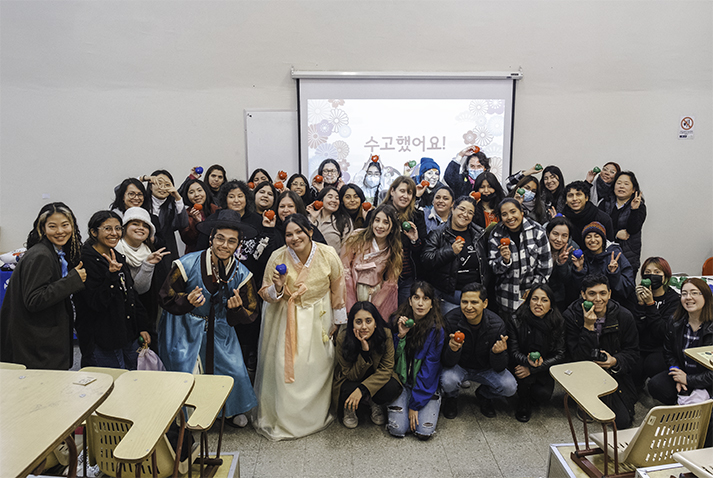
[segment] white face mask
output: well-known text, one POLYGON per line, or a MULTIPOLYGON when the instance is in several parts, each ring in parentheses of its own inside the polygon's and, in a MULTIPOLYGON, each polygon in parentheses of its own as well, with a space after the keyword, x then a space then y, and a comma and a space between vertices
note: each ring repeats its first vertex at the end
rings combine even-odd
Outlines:
POLYGON ((474 180, 483 172, 485 172, 481 169, 469 169, 468 171, 470 178, 474 180))
POLYGON ((380 180, 380 176, 377 176, 367 175, 364 180, 364 184, 368 187, 373 188, 379 185, 380 180))
POLYGON ((534 200, 536 196, 536 195, 534 192, 530 190, 526 190, 523 196, 524 201, 526 202, 530 202, 534 200))

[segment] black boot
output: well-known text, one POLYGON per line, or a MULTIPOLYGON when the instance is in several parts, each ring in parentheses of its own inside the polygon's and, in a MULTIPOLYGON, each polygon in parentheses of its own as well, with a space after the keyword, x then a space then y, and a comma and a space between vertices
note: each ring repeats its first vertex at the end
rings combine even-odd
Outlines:
POLYGON ((528 422, 531 417, 531 402, 529 398, 530 397, 520 396, 519 395, 517 408, 515 414, 517 420, 524 423, 528 422))
POLYGON ((496 411, 493 403, 491 399, 488 399, 481 394, 480 387, 476 391, 476 396, 480 403, 480 410, 483 415, 488 418, 494 418, 496 415, 496 411))
POLYGON ((458 413, 457 397, 443 397, 442 406, 442 411, 445 418, 449 419, 453 419, 457 417, 458 413))

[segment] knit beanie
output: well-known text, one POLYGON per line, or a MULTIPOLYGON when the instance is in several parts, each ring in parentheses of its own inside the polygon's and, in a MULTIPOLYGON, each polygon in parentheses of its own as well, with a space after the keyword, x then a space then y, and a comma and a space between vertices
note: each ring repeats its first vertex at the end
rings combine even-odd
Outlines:
POLYGON ((606 228, 600 223, 595 221, 585 226, 582 232, 582 238, 586 237, 588 233, 594 232, 600 235, 604 244, 606 244, 606 228))
POLYGON ((133 220, 137 220, 145 223, 150 229, 150 238, 153 239, 155 235, 156 231, 155 227, 151 220, 149 213, 141 207, 132 207, 125 210, 123 217, 123 225, 126 226, 129 222, 133 220))
POLYGON ((419 178, 422 179, 424 173, 432 169, 438 170, 440 175, 440 168, 436 162, 432 158, 422 157, 420 163, 419 178))

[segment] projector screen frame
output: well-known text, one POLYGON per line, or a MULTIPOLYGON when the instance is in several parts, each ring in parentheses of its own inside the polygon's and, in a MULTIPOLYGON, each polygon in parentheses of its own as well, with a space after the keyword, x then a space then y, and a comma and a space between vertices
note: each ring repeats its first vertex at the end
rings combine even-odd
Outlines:
POLYGON ((516 93, 516 82, 524 77, 521 67, 518 71, 453 72, 416 72, 398 71, 386 72, 364 71, 321 71, 297 70, 292 67, 291 76, 295 81, 297 100, 298 140, 298 154, 299 172, 307 176, 310 172, 308 168, 305 172, 303 165, 304 160, 303 156, 302 121, 300 82, 301 78, 307 80, 311 79, 324 80, 334 79, 355 80, 392 79, 424 79, 465 80, 469 79, 478 80, 512 80, 512 97, 510 112, 510 125, 508 175, 512 175, 513 146, 516 93))

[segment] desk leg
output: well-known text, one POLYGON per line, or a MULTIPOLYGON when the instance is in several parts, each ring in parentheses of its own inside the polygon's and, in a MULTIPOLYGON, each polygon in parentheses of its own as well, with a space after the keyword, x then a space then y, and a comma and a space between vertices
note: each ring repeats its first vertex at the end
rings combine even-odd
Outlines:
MULTIPOLYGON (((182 407, 179 412, 180 422, 180 428, 177 445, 176 453, 176 457, 174 465, 174 470, 173 477, 176 478, 178 477, 178 469, 181 458, 181 454, 183 442, 184 435, 186 426, 186 422, 185 415, 182 407)), ((189 461, 190 459, 190 450, 189 452, 189 461)))
POLYGON ((152 454, 152 472, 153 478, 157 478, 157 462, 156 451, 155 448, 152 454))
POLYGON ((216 460, 220 458, 220 454, 224 429, 225 415, 225 403, 222 409, 221 424, 218 445, 217 447, 216 460))
POLYGON ((65 441, 68 447, 69 451, 69 467, 68 478, 76 478, 78 457, 77 456, 77 449, 76 444, 71 435, 65 441))

